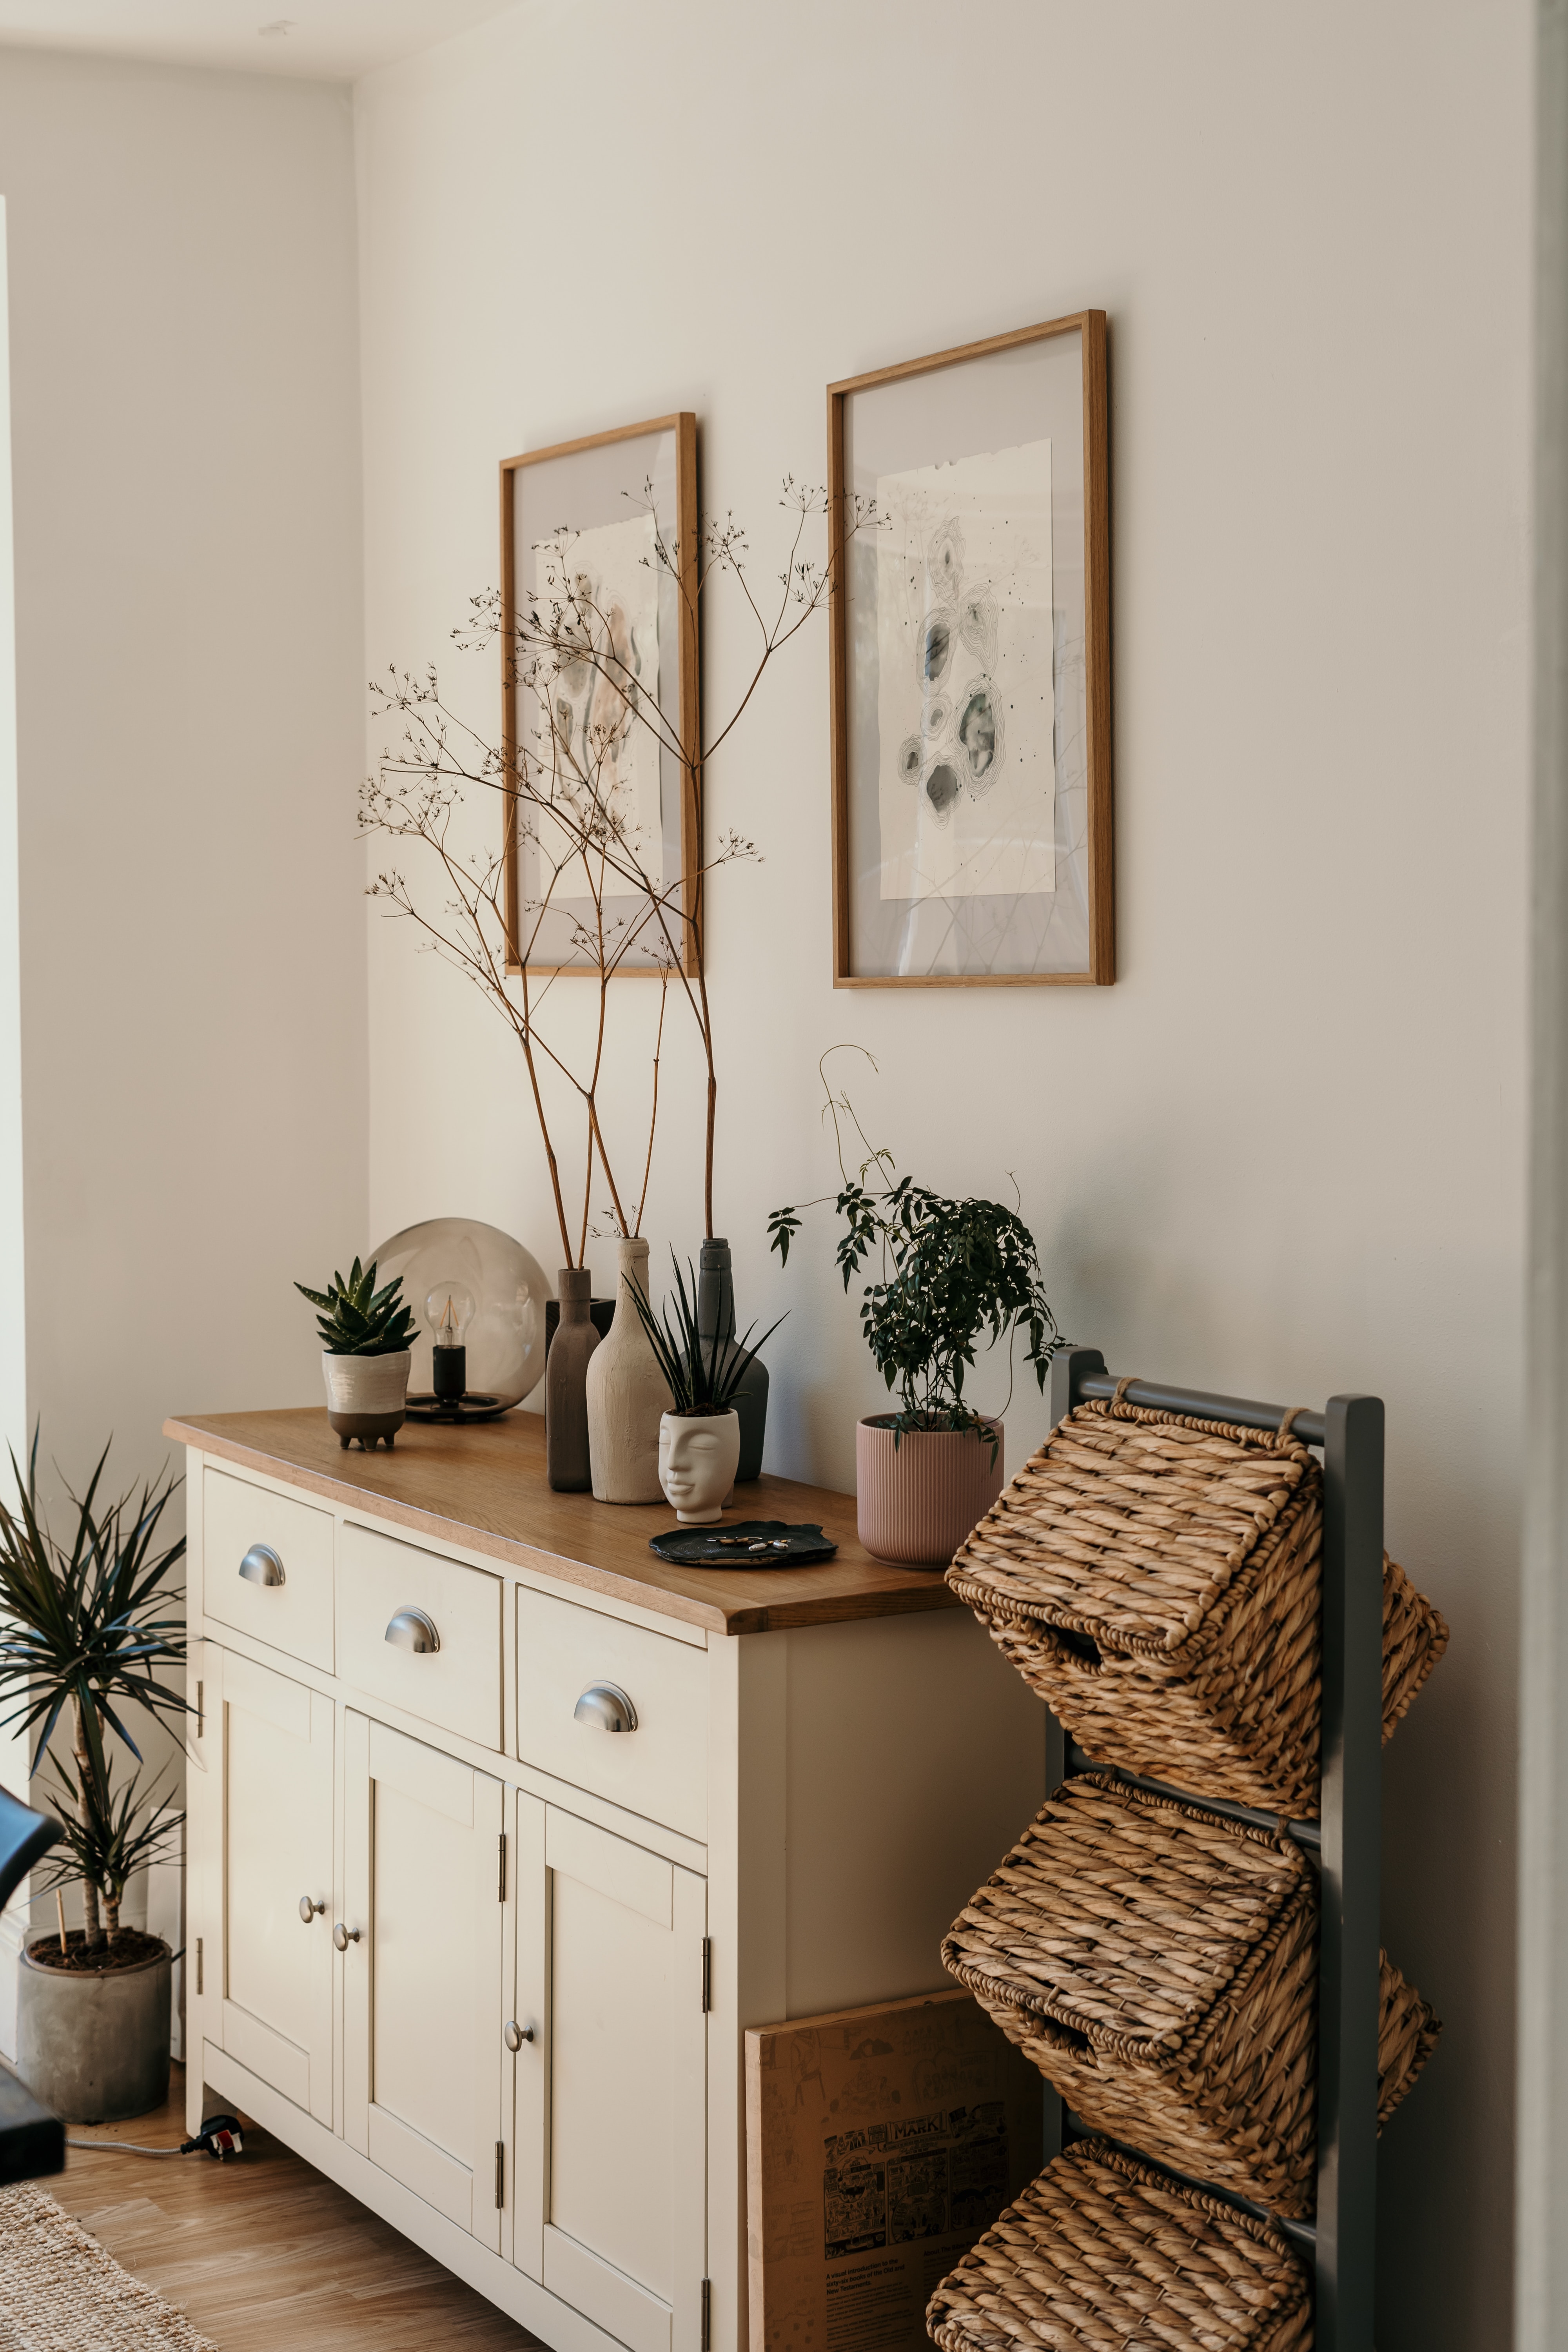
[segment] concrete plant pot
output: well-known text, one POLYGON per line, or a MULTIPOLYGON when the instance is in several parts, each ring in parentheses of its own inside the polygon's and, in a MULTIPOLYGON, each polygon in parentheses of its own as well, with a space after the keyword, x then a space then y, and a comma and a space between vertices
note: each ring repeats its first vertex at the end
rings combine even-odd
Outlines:
POLYGON ((395 1433, 405 1419, 411 1349, 376 1355, 349 1355, 322 1351, 322 1367, 327 1393, 329 1423, 344 1450, 357 1438, 363 1451, 373 1448, 379 1440, 391 1449, 395 1433))
POLYGON ((890 1414, 860 1420, 857 1431, 858 1532, 863 1546, 878 1559, 900 1565, 945 1567, 1001 1492, 1004 1476, 1003 1429, 1000 1420, 987 1418, 986 1428, 995 1434, 994 1459, 989 1438, 973 1430, 906 1432, 896 1440, 890 1414))
POLYGON ((113 2122, 144 2114, 166 2103, 170 2072, 171 2006, 171 1955, 165 1944, 161 1953, 131 1968, 90 1973, 39 1966, 26 1949, 18 1964, 17 2073, 33 2095, 67 2124, 113 2122))

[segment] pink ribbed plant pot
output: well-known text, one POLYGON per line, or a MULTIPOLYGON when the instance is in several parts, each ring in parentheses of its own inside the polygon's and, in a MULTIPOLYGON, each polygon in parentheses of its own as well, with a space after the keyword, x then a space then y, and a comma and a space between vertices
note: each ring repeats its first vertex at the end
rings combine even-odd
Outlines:
POLYGON ((895 1433, 883 1416, 860 1420, 857 1431, 858 1532, 864 1547, 877 1558, 894 1564, 945 1567, 999 1495, 1004 1480, 1003 1425, 999 1420, 986 1418, 996 1440, 994 1461, 989 1440, 973 1431, 931 1431, 902 1433, 895 1449, 895 1433))

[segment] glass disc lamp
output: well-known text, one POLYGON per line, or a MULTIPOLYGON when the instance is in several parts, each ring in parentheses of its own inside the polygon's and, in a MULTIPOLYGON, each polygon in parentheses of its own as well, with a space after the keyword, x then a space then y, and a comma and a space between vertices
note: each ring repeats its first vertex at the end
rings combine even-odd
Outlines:
POLYGON ((526 1399, 543 1375, 545 1342, 544 1306, 551 1288, 536 1259, 513 1238, 487 1223, 440 1217, 399 1231, 374 1252, 378 1287, 401 1276, 405 1296, 422 1311, 422 1328, 413 1339, 407 1412, 410 1419, 455 1423, 492 1419, 526 1399))

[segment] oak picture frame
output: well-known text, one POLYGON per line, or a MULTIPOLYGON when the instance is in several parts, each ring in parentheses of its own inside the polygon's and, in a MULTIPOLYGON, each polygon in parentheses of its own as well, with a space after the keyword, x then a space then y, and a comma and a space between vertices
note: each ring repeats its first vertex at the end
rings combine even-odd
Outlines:
MULTIPOLYGON (((560 468, 630 442, 670 435, 674 441, 672 575, 678 596, 677 689, 679 707, 673 728, 682 751, 674 786, 661 775, 661 794, 673 788, 679 795, 679 968, 689 978, 700 965, 701 854, 699 780, 700 755, 700 562, 697 419, 694 412, 679 412, 525 452, 500 461, 502 708, 504 907, 508 973, 555 977, 593 976, 596 967, 587 960, 555 957, 524 961, 519 952, 521 882, 517 776, 519 754, 518 704, 520 691, 513 656, 521 590, 518 509, 522 484, 549 480, 554 488, 560 468)), ((542 537, 579 527, 557 508, 532 520, 542 537)), ((658 978, 658 960, 619 961, 616 976, 658 978)), ((641 483, 620 485, 620 494, 631 499, 640 494, 641 483)))
POLYGON ((832 574, 829 612, 833 894, 833 981, 836 988, 1110 985, 1115 979, 1108 341, 1106 312, 1091 309, 836 382, 827 387, 828 503, 832 574), (850 637, 852 592, 847 549, 863 499, 847 456, 847 435, 855 421, 851 404, 879 391, 1074 334, 1080 340, 1082 501, 1083 825, 1068 854, 1080 861, 1083 940, 1076 969, 867 971, 857 950, 852 834, 861 819, 855 798, 876 785, 852 772, 851 709, 855 652, 850 637))

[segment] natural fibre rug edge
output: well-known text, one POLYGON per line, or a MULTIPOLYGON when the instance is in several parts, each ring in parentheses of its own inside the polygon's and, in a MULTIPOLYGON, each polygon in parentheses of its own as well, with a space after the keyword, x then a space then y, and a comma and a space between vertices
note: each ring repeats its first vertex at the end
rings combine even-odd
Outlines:
POLYGON ((0 2352, 219 2352, 180 2311, 131 2275, 47 2192, 29 2183, 0 2190, 0 2352))

